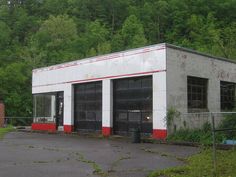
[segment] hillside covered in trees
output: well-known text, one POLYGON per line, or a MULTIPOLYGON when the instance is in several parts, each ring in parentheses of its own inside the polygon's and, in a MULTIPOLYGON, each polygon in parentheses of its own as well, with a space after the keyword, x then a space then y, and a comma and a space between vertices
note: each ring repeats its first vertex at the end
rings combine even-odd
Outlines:
POLYGON ((31 71, 35 68, 92 56, 153 44, 164 42, 174 44, 218 56, 226 58, 236 59, 236 0, 124 0, 0 0, 0 97, 3 97, 5 103, 7 108, 7 116, 32 116, 31 71))

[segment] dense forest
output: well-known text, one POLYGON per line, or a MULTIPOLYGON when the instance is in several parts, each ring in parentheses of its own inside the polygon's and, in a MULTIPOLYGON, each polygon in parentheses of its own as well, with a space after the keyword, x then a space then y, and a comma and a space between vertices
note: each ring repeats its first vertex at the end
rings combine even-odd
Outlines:
POLYGON ((226 58, 236 59, 236 0, 124 0, 0 0, 0 95, 4 100, 7 110, 7 116, 32 116, 31 71, 35 68, 92 56, 158 43, 165 42, 194 49, 203 52, 226 58))

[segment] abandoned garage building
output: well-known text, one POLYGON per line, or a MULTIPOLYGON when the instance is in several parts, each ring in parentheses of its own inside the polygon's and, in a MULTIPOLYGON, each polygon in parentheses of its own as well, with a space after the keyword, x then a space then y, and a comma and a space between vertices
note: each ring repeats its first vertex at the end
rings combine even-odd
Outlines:
POLYGON ((153 138, 162 139, 167 136, 167 127, 165 119, 169 108, 174 107, 179 111, 184 113, 193 112, 219 111, 232 109, 235 104, 236 63, 232 61, 208 55, 191 50, 164 43, 145 47, 124 51, 61 64, 37 69, 33 70, 32 85, 32 91, 34 98, 34 121, 32 125, 32 130, 63 131, 67 133, 85 131, 101 132, 105 136, 112 134, 128 135, 131 130, 138 127, 143 135, 152 135, 153 138))

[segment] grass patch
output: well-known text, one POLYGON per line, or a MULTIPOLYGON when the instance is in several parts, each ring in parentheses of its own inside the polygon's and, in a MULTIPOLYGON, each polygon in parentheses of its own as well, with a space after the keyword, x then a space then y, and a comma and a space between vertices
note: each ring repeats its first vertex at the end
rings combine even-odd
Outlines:
POLYGON ((10 132, 14 130, 13 126, 7 126, 9 127, 1 128, 0 129, 0 139, 2 139, 6 133, 10 132))
MULTIPOLYGON (((212 154, 212 150, 210 149, 206 149, 208 150, 203 150, 201 153, 194 155, 187 159, 187 163, 185 166, 181 166, 167 169, 163 170, 157 171, 152 172, 148 177, 210 177, 213 175, 212 154)), ((217 167, 216 176, 225 177, 231 177, 236 176, 236 150, 230 150, 226 151, 222 150, 218 150, 217 153, 217 167)))
POLYGON ((179 157, 178 156, 163 152, 153 150, 144 148, 141 149, 144 150, 146 152, 150 153, 157 154, 163 157, 168 157, 176 159, 180 161, 184 161, 185 163, 186 159, 185 158, 179 157))
MULTIPOLYGON (((167 137, 167 141, 174 142, 189 142, 198 143, 206 145, 208 145, 212 143, 212 133, 209 131, 205 132, 205 131, 198 129, 200 130, 195 130, 181 129, 172 134, 167 137)), ((217 139, 218 139, 217 142, 221 142, 223 138, 218 136, 217 139)))
POLYGON ((91 165, 94 171, 93 172, 93 173, 102 177, 107 177, 107 173, 103 171, 101 167, 95 162, 90 160, 85 159, 85 157, 80 153, 76 153, 76 155, 80 158, 76 160, 78 160, 78 161, 89 164, 91 165))
POLYGON ((115 172, 114 168, 120 163, 118 162, 122 162, 120 161, 131 159, 131 157, 129 156, 121 156, 121 157, 113 162, 110 169, 107 171, 110 172, 108 173, 115 172))
MULTIPOLYGON (((211 145, 213 140, 212 137, 211 123, 207 122, 203 125, 203 127, 199 129, 180 129, 169 135, 168 134, 167 141, 174 142, 186 142, 199 143, 203 145, 211 145)), ((222 133, 216 133, 216 142, 219 143, 220 143, 227 138, 226 134, 224 132, 222 133)), ((225 128, 224 126, 223 128, 225 128)))

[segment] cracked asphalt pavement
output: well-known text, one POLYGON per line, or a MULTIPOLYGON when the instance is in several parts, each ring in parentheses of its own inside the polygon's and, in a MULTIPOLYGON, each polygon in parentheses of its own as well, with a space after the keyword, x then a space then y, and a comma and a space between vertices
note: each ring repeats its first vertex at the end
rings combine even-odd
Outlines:
POLYGON ((0 176, 11 177, 66 177, 143 177, 148 175, 153 170, 183 165, 187 157, 199 151, 199 149, 195 147, 189 147, 172 145, 143 143, 139 144, 133 144, 126 140, 114 139, 96 138, 77 136, 54 134, 46 134, 23 132, 11 132, 6 135, 3 140, 0 140, 0 176))

